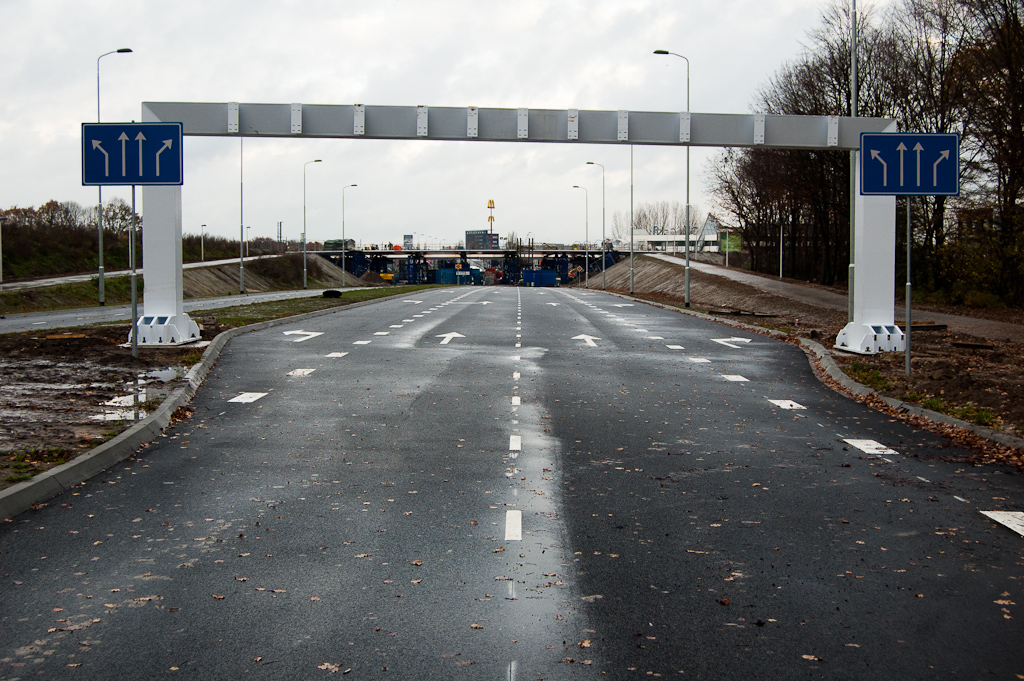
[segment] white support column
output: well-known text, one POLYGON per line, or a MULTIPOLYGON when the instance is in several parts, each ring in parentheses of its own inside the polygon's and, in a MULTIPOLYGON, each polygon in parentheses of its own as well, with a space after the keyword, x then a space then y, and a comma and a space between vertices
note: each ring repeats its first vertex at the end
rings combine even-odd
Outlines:
POLYGON ((894 322, 896 200, 894 196, 861 196, 860 191, 860 166, 863 161, 862 155, 857 151, 857 170, 855 180, 855 250, 856 274, 853 285, 854 304, 852 321, 838 334, 835 345, 839 349, 860 354, 874 354, 887 351, 902 351, 906 348, 904 334, 894 322))
POLYGON ((143 191, 143 210, 144 214, 143 249, 145 291, 143 312, 138 324, 138 342, 140 346, 179 345, 200 339, 198 325, 183 312, 182 288, 182 195, 180 186, 144 186, 143 191))

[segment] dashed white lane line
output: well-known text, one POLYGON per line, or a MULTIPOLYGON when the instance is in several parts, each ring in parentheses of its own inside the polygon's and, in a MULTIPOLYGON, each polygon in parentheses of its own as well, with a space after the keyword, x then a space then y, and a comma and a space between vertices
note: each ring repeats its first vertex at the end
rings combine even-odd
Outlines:
POLYGON ((664 337, 658 336, 648 336, 647 339, 654 340, 664 340, 664 337))
POLYGON ((521 400, 520 396, 512 396, 511 400, 511 404, 514 406, 520 406, 521 404, 521 400))
POLYGON ((773 400, 769 399, 768 401, 772 404, 780 408, 788 410, 799 410, 806 409, 806 407, 792 400, 773 400))
POLYGON ((328 354, 327 353, 326 357, 331 358, 341 358, 349 354, 348 352, 333 352, 328 354))
POLYGON ((312 368, 299 368, 301 369, 296 369, 286 374, 286 376, 299 377, 305 377, 310 375, 316 370, 312 368))
POLYGON ((522 439, 520 435, 511 435, 509 441, 509 451, 517 451, 517 452, 522 450, 522 439))
POLYGON ((982 514, 1014 531, 1024 537, 1024 512, 990 511, 981 511, 982 514))
POLYGON ((515 541, 522 540, 522 510, 509 510, 506 512, 505 533, 505 541, 515 541))
POLYGON ((685 349, 684 347, 680 345, 670 344, 665 346, 669 349, 676 350, 681 350, 685 349))
POLYGON ((404 326, 404 324, 392 324, 394 325, 390 325, 389 328, 403 328, 404 326))
POLYGON ((402 321, 405 323, 411 323, 415 321, 414 319, 403 319, 402 321))
POLYGON ((894 455, 899 455, 897 452, 874 440, 856 439, 844 439, 843 441, 852 446, 868 454, 883 455, 883 454, 894 455))
POLYGON ((229 402, 242 403, 252 403, 269 394, 264 392, 244 392, 229 400, 229 402))
POLYGON ((964 503, 970 503, 968 500, 959 496, 954 495, 954 497, 953 498, 964 503))
MULTIPOLYGON (((514 373, 513 371, 513 380, 518 380, 521 378, 521 374, 519 371, 515 371, 514 373)), ((519 359, 517 358, 516 358, 514 359, 519 359)))
POLYGON ((709 363, 712 361, 711 360, 704 358, 694 357, 690 357, 689 360, 694 363, 709 363))
POLYGON ((389 335, 390 332, 384 331, 380 332, 375 332, 374 335, 377 336, 385 336, 389 335))
POLYGON ((721 375, 726 381, 737 382, 747 382, 750 380, 740 375, 721 375))
POLYGON ((360 341, 356 341, 352 344, 357 345, 367 345, 372 343, 372 341, 368 340, 362 340, 360 341))
POLYGON ((932 482, 931 481, 925 478, 920 476, 916 476, 917 478, 923 482, 928 483, 932 482))

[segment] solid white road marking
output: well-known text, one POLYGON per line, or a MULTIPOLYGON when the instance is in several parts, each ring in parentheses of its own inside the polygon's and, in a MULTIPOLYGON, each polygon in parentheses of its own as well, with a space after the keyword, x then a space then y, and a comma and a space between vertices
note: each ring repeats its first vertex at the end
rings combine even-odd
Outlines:
POLYGON ((522 539, 522 511, 518 510, 509 510, 506 512, 505 535, 505 541, 516 541, 522 539))
POLYGON ((735 349, 741 349, 741 346, 736 345, 733 343, 749 343, 751 339, 732 337, 734 338, 715 339, 711 339, 712 341, 729 347, 735 349))
POLYGON ((423 302, 424 301, 418 300, 409 299, 405 299, 401 302, 406 302, 419 304, 423 302))
POLYGON ((324 332, 310 332, 299 330, 293 330, 289 331, 283 332, 284 335, 304 335, 305 337, 296 339, 292 342, 303 342, 310 339, 324 334, 324 332))
POLYGON ((345 356, 350 353, 346 352, 333 352, 326 355, 326 357, 331 358, 340 358, 345 356))
POLYGON ((352 344, 357 345, 367 345, 371 343, 373 341, 367 340, 363 340, 359 341, 356 341, 352 344))
POLYGON ((982 514, 1016 532, 1024 537, 1024 512, 992 511, 981 511, 982 514))
POLYGON ((286 376, 299 377, 303 377, 308 376, 316 370, 312 368, 303 368, 301 369, 296 369, 286 374, 286 376))
POLYGON ((270 393, 256 392, 244 392, 229 400, 229 402, 244 403, 251 403, 256 401, 270 393))
POLYGON ((880 455, 884 454, 895 455, 899 453, 874 440, 854 439, 844 439, 843 441, 860 450, 866 453, 880 455))
POLYGON ((790 410, 795 410, 806 409, 806 407, 794 401, 790 400, 767 400, 771 403, 780 408, 790 410))
POLYGON ((684 346, 671 344, 665 346, 669 349, 676 350, 682 350, 685 348, 683 347, 684 346))
POLYGON ((748 382, 749 379, 739 375, 721 375, 725 380, 735 382, 748 382))
POLYGON ((522 437, 519 435, 511 435, 509 442, 509 451, 522 451, 522 437))

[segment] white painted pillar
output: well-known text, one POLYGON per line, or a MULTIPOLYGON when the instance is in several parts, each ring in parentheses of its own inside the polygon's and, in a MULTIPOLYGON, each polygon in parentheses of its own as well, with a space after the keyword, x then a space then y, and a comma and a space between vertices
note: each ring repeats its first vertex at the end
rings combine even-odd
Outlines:
MULTIPOLYGON (((874 354, 887 351, 903 351, 905 347, 904 334, 894 322, 895 290, 895 260, 896 196, 864 196, 860 194, 860 167, 863 160, 861 152, 857 152, 857 170, 855 180, 855 231, 854 260, 856 269, 853 285, 853 318, 836 337, 836 348, 860 354, 874 354)), ((895 132, 894 126, 886 132, 895 132)))
POLYGON ((198 325, 183 311, 182 260, 181 240, 182 236, 181 186, 143 186, 143 232, 144 304, 142 316, 138 324, 139 346, 178 345, 198 340, 200 336, 198 325))

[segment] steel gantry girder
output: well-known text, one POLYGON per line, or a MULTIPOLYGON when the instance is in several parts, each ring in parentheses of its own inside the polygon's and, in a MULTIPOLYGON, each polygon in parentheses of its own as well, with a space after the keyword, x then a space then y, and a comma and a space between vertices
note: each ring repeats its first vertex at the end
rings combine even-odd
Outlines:
MULTIPOLYGON (((892 119, 859 117, 557 109, 302 104, 143 102, 143 122, 182 122, 184 135, 196 136, 512 142, 722 147, 753 147, 818 150, 859 150, 861 132, 896 132, 892 119)), ((903 349, 903 334, 894 323, 895 237, 895 198, 890 196, 857 196, 854 255, 857 268, 852 287, 854 318, 841 333, 836 344, 849 351, 867 353, 903 349)), ((196 324, 183 312, 181 272, 181 186, 145 186, 143 192, 146 226, 143 245, 147 272, 147 293, 139 334, 146 345, 185 342, 198 334, 196 324)))

